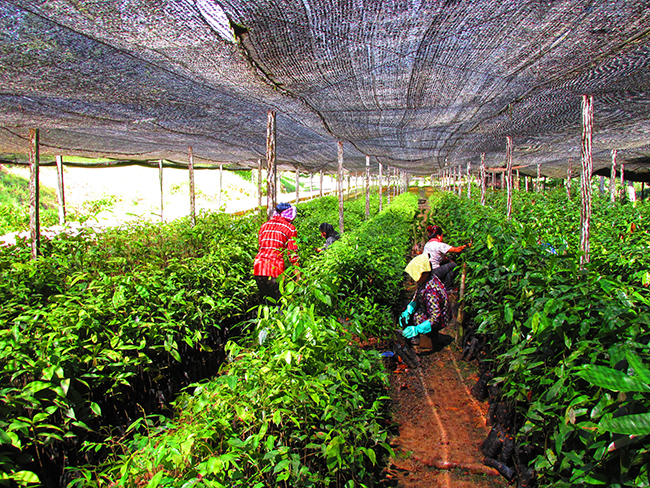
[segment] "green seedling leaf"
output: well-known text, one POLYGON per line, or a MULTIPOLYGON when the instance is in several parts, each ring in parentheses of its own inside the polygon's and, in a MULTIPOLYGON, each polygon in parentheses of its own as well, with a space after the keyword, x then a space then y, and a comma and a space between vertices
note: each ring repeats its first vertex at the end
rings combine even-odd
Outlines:
POLYGON ((36 474, 30 471, 19 471, 10 476, 16 481, 22 483, 40 483, 40 480, 36 474))
POLYGON ((609 432, 620 434, 639 436, 650 434, 650 413, 641 413, 643 414, 638 414, 623 416, 615 418, 601 420, 598 425, 600 429, 609 432))
POLYGON ((633 377, 614 369, 602 366, 589 365, 585 365, 577 373, 577 375, 589 382, 597 386, 614 391, 625 392, 650 392, 650 386, 637 377, 633 377))

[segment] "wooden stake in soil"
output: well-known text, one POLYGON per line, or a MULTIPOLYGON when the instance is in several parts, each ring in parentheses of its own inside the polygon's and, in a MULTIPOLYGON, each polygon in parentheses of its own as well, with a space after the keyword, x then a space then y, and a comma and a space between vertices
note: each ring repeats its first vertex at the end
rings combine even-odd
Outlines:
POLYGON ((258 206, 258 213, 261 213, 262 205, 262 160, 258 158, 257 172, 258 176, 257 180, 258 206))
POLYGON ((366 219, 368 220, 370 216, 370 157, 366 154, 366 163, 365 186, 365 211, 366 219))
POLYGON ((380 213, 382 210, 383 197, 382 178, 382 163, 379 163, 378 172, 378 183, 379 205, 378 209, 380 213))
POLYGON ((188 148, 188 162, 190 193, 190 207, 191 225, 195 227, 196 221, 195 193, 194 163, 193 158, 193 150, 190 145, 188 148))
POLYGON ((59 224, 62 225, 65 223, 66 219, 65 196, 64 187, 64 174, 63 167, 62 156, 58 155, 56 156, 57 176, 57 192, 58 208, 59 224))
POLYGON ((223 181, 223 166, 221 163, 219 166, 219 185, 218 192, 217 207, 220 211, 222 204, 223 181))
POLYGON ((267 115, 267 143, 266 148, 267 170, 267 219, 271 217, 276 206, 276 200, 277 196, 276 189, 277 177, 276 154, 276 115, 275 111, 269 111, 267 115))
POLYGON ((507 204, 507 220, 511 220, 512 212, 512 167, 513 163, 512 160, 513 144, 511 136, 506 136, 506 168, 507 204))
POLYGON ((344 207, 343 192, 343 144, 340 140, 338 143, 338 189, 339 211, 339 231, 342 235, 344 228, 344 216, 343 211, 344 207))
POLYGON ((593 166, 592 153, 593 110, 593 96, 589 95, 583 95, 582 100, 582 127, 583 125, 581 150, 582 166, 581 189, 582 198, 581 217, 581 232, 580 249, 583 253, 581 256, 581 264, 589 263, 590 259, 589 255, 590 245, 590 220, 592 208, 590 180, 593 166))
POLYGON ((570 199, 571 197, 571 191, 572 169, 572 158, 569 158, 568 161, 567 175, 566 186, 567 198, 570 199))
POLYGON ((159 158, 158 162, 159 174, 160 201, 160 221, 164 223, 163 212, 164 201, 163 182, 163 160, 159 158))
POLYGON ((39 129, 29 129, 29 155, 30 177, 29 187, 30 193, 30 229, 31 251, 31 257, 33 260, 37 258, 40 246, 40 222, 39 207, 40 203, 39 180, 40 152, 39 129))
POLYGON ((610 199, 611 203, 616 201, 616 169, 617 149, 612 149, 611 152, 611 161, 610 180, 609 185, 610 199))
POLYGON ((319 187, 320 193, 320 197, 323 197, 323 172, 321 169, 320 174, 320 189, 319 187))
POLYGON ((485 153, 481 153, 480 156, 481 161, 480 172, 481 193, 480 202, 483 207, 486 203, 486 172, 485 157, 485 153))

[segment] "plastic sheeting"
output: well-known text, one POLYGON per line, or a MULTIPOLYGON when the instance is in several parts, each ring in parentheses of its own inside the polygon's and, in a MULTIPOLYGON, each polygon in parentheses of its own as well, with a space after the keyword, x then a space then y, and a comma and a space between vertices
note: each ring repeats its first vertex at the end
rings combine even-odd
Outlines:
POLYGON ((333 170, 336 166, 338 140, 345 142, 344 167, 350 171, 365 171, 365 155, 370 155, 374 173, 378 162, 424 176, 471 161, 476 173, 483 152, 489 167, 504 166, 507 135, 514 140, 514 162, 522 174, 535 175, 538 163, 544 176, 565 176, 569 158, 573 160, 574 175, 580 168, 580 95, 594 95, 594 171, 609 166, 611 149, 618 149, 618 163, 635 164, 643 173, 650 154, 650 6, 648 1, 497 0, 371 0, 128 0, 112 1, 88 0, 0 0, 0 153, 26 154, 28 128, 41 128, 41 154, 100 156, 122 159, 187 161, 187 147, 192 146, 196 162, 232 163, 232 167, 254 166, 265 157, 267 111, 277 112, 277 157, 282 169, 333 170))

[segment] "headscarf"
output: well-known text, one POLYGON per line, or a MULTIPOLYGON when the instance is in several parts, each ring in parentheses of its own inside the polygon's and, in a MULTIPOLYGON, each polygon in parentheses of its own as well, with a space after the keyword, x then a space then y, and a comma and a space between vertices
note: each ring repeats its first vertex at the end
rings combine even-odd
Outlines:
POLYGON ((297 214, 296 207, 292 206, 288 203, 283 202, 278 204, 277 205, 275 210, 272 216, 277 216, 277 215, 281 216, 285 219, 290 222, 294 220, 297 214))
POLYGON ((437 225, 428 225, 427 228, 428 238, 431 239, 437 236, 442 234, 442 229, 437 225))
POLYGON ((339 233, 335 230, 332 224, 326 223, 321 223, 319 226, 319 231, 325 233, 325 237, 328 238, 333 236, 334 240, 338 240, 340 237, 339 233))
POLYGON ((425 252, 413 258, 408 264, 404 270, 417 282, 421 277, 423 273, 431 271, 431 264, 428 256, 425 252))

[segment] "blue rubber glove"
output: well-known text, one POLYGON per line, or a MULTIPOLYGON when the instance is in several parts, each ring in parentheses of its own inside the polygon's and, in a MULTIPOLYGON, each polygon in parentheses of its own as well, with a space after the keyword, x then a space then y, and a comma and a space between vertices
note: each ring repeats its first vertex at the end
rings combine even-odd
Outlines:
POLYGON ((407 327, 409 322, 410 318, 417 307, 417 302, 413 301, 409 303, 404 311, 401 315, 399 321, 400 326, 403 328, 407 327))
POLYGON ((409 339, 414 337, 420 334, 425 334, 431 332, 432 328, 431 327, 431 321, 427 320, 415 326, 410 326, 403 329, 402 334, 405 338, 409 339))

